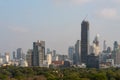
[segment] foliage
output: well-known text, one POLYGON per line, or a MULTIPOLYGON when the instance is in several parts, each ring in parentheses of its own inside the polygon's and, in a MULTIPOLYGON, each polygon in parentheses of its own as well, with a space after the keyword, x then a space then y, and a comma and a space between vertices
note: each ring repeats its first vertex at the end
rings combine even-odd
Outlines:
POLYGON ((87 69, 75 68, 61 68, 53 69, 36 67, 20 67, 9 66, 5 67, 0 67, 0 80, 120 80, 120 69, 118 68, 101 69, 97 69, 93 68, 94 69, 89 69, 85 68, 87 69))

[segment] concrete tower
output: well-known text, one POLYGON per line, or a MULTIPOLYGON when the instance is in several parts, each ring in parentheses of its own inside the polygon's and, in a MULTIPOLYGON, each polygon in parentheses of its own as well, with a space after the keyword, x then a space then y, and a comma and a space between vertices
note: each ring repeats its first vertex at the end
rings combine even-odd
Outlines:
POLYGON ((36 41, 38 42, 33 42, 33 55, 32 53, 33 58, 32 56, 33 59, 32 64, 33 62, 33 66, 40 66, 40 68, 43 64, 44 59, 45 61, 45 41, 36 41))

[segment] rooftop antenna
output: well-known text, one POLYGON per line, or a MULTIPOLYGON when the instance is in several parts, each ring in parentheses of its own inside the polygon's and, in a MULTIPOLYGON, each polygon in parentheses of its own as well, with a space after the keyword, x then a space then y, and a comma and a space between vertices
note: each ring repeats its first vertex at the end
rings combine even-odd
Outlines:
POLYGON ((83 20, 84 21, 88 16, 87 14, 83 20))

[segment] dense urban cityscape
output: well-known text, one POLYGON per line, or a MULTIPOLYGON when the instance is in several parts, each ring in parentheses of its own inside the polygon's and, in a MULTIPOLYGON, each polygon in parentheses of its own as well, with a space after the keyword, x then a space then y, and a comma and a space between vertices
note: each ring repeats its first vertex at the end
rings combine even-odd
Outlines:
POLYGON ((74 46, 69 46, 68 49, 68 55, 57 54, 56 51, 57 50, 50 50, 48 47, 46 52, 45 41, 41 41, 33 42, 33 49, 29 49, 26 54, 22 51, 22 48, 18 48, 15 52, 14 50, 12 55, 13 57, 13 59, 10 59, 10 53, 5 53, 5 55, 1 55, 0 58, 0 65, 3 66, 11 65, 15 66, 28 67, 34 66, 45 67, 49 68, 50 67, 56 68, 57 67, 71 67, 88 68, 105 68, 116 67, 120 67, 120 47, 117 41, 115 41, 113 45, 113 50, 111 47, 107 46, 106 42, 104 39, 103 46, 103 50, 101 51, 99 43, 99 34, 96 35, 93 41, 93 44, 90 44, 89 39, 90 35, 89 37, 89 22, 84 20, 83 20, 81 24, 81 40, 76 40, 76 42, 74 46))
POLYGON ((13 58, 11 60, 10 55, 10 53, 5 53, 4 55, 0 55, 0 79, 3 80, 74 80, 72 79, 77 80, 119 80, 120 78, 119 71, 120 73, 120 47, 117 41, 114 42, 113 47, 113 51, 111 47, 107 46, 106 42, 104 39, 103 46, 103 50, 101 51, 99 43, 99 34, 96 35, 93 41, 93 42, 92 46, 89 41, 89 29, 90 29, 89 25, 90 25, 88 21, 84 20, 83 20, 81 24, 81 40, 77 40, 74 46, 69 46, 68 49, 68 55, 64 55, 58 54, 57 55, 56 50, 50 50, 48 47, 46 53, 45 41, 41 41, 33 42, 33 49, 28 49, 27 53, 25 54, 22 49, 23 48, 18 48, 15 52, 14 50, 12 54, 13 58))
POLYGON ((0 0, 0 80, 120 80, 120 39, 119 35, 120 31, 120 0, 62 0, 0 0))

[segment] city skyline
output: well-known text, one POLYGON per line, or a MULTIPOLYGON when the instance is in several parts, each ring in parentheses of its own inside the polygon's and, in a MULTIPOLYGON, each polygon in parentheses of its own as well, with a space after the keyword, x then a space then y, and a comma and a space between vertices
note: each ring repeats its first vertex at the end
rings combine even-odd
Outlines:
POLYGON ((0 43, 0 53, 10 52, 11 53, 17 49, 18 48, 23 48, 24 52, 25 52, 30 48, 31 50, 32 46, 32 42, 39 40, 44 40, 46 43, 46 48, 50 48, 55 49, 59 53, 67 54, 68 47, 70 46, 74 46, 76 40, 81 40, 81 33, 81 23, 87 14, 88 15, 86 19, 90 24, 90 42, 91 44, 95 36, 98 32, 100 35, 100 45, 103 46, 103 42, 105 39, 108 44, 108 45, 112 46, 114 41, 116 41, 120 42, 120 38, 118 37, 120 26, 119 22, 120 20, 120 9, 119 11, 120 0, 112 0, 108 1, 100 0, 102 1, 94 0, 66 0, 68 1, 62 0, 46 0, 42 1, 38 0, 34 1, 30 0, 25 0, 17 1, 14 0, 10 1, 0 1, 0 12, 1 10, 0 17, 0 24, 1 30, 0 28, 1 35, 0 33, 1 38, 0 43))

